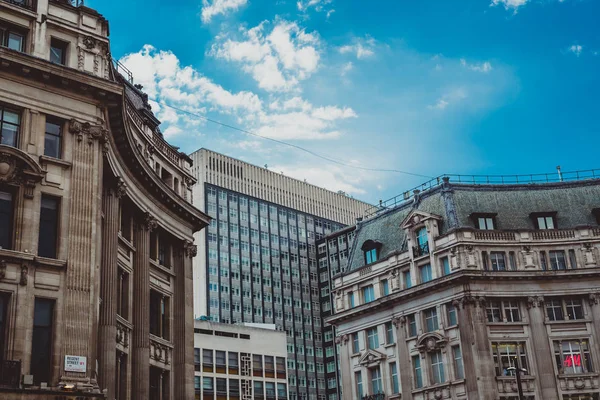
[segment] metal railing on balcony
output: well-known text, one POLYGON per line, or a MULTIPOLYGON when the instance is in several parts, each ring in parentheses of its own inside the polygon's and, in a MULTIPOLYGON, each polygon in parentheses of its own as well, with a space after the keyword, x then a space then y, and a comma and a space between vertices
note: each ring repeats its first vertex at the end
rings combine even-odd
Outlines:
POLYGON ((384 393, 377 393, 375 394, 368 394, 362 397, 361 396, 361 400, 385 400, 385 396, 386 397, 384 393))
POLYGON ((18 388, 19 387, 21 372, 21 361, 3 360, 0 363, 0 387, 18 388))
POLYGON ((579 181, 595 179, 600 179, 600 169, 582 170, 578 171, 562 172, 558 167, 556 172, 550 173, 519 175, 472 175, 444 174, 434 178, 422 184, 389 199, 384 201, 380 201, 379 204, 366 209, 364 217, 368 218, 377 214, 382 211, 401 205, 414 198, 418 193, 443 185, 444 178, 448 178, 450 183, 454 183, 478 185, 494 185, 529 184, 549 183, 579 181))
POLYGON ((84 0, 49 0, 52 2, 57 3, 66 4, 78 7, 84 5, 84 0))
POLYGON ((37 7, 37 0, 0 0, 29 10, 35 11, 37 7))
POLYGON ((417 246, 413 247, 413 249, 414 257, 418 257, 422 256, 427 255, 430 253, 429 244, 427 241, 426 243, 420 244, 417 246))

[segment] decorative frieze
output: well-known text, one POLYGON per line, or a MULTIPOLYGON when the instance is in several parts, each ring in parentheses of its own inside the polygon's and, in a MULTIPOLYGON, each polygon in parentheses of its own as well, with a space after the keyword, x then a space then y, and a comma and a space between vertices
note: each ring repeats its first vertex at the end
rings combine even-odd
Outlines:
POLYGON ((197 245, 194 245, 193 242, 187 240, 185 241, 184 242, 184 252, 185 256, 189 258, 193 258, 196 257, 197 253, 197 245))
POLYGON ((565 392, 573 391, 588 390, 592 390, 597 391, 600 387, 598 374, 574 374, 572 375, 558 375, 559 385, 561 390, 565 392))
POLYGON ((540 307, 543 303, 544 300, 542 296, 538 296, 536 295, 534 296, 529 296, 527 302, 527 308, 529 309, 537 307, 540 307))
POLYGON ((97 141, 103 145, 103 150, 105 153, 109 149, 105 146, 108 142, 108 137, 109 131, 104 127, 100 125, 93 125, 88 122, 81 122, 75 119, 71 119, 69 122, 69 132, 77 136, 78 141, 82 141, 86 135, 90 145, 95 141, 97 141))
POLYGON ((150 339, 150 359, 165 365, 171 365, 171 355, 172 347, 165 344, 152 337, 150 339))

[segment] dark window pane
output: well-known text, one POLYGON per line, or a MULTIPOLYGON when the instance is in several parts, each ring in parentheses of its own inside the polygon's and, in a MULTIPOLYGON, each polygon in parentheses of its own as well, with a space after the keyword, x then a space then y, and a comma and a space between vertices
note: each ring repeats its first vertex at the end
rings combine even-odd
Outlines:
POLYGON ((45 134, 45 140, 44 155, 51 157, 57 158, 61 158, 61 138, 62 124, 60 121, 56 121, 48 119, 46 123, 45 134))
POLYGON ((8 305, 10 298, 10 294, 0 292, 0 361, 4 360, 5 338, 7 321, 8 305))
POLYGON ((0 191, 0 248, 5 249, 11 249, 12 245, 12 215, 13 210, 12 193, 0 191))
POLYGON ((54 300, 35 298, 34 319, 32 341, 31 373, 34 378, 34 383, 46 382, 50 383, 51 373, 51 361, 53 314, 54 308, 54 300))
POLYGON ((42 195, 40 215, 40 222, 38 248, 38 255, 44 257, 53 258, 57 258, 58 226, 59 199, 46 195, 42 195))
POLYGON ((9 32, 8 34, 7 43, 7 47, 13 50, 19 51, 23 51, 24 46, 24 36, 18 33, 14 32, 9 32))

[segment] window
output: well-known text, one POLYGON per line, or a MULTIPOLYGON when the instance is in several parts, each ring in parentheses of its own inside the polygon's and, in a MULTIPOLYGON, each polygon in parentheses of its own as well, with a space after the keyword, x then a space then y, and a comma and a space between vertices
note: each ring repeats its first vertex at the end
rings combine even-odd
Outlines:
POLYGON ((391 322, 387 322, 385 325, 386 331, 386 344, 393 344, 394 342, 394 335, 393 330, 394 327, 392 323, 391 322))
POLYGON ((435 307, 434 307, 424 311, 425 326, 427 332, 431 332, 439 329, 438 319, 437 315, 437 311, 435 307))
POLYGON ((363 299, 364 303, 368 303, 373 301, 375 300, 374 293, 374 289, 372 285, 362 288, 363 299))
POLYGON ((403 275, 404 288, 406 289, 411 288, 412 285, 411 276, 410 270, 406 270, 408 271, 403 271, 402 275, 403 275))
POLYGON ((394 362, 389 364, 390 378, 391 382, 392 394, 396 394, 399 393, 399 380, 398 375, 397 364, 394 362))
POLYGON ((584 340, 574 340, 554 341, 554 348, 555 358, 559 374, 576 374, 593 372, 592 364, 588 340, 582 339, 584 340))
POLYGON ((46 118, 45 132, 45 136, 44 155, 55 158, 61 158, 61 142, 62 130, 63 122, 59 120, 49 117, 46 118))
POLYGON ((350 309, 351 307, 352 309, 355 305, 354 293, 353 292, 349 292, 348 295, 348 300, 350 309))
POLYGON ((11 296, 7 293, 0 292, 0 362, 4 359, 4 351, 6 347, 5 338, 6 331, 7 327, 7 320, 8 308, 10 297, 11 296))
POLYGON ((383 385, 382 380, 381 371, 379 367, 374 368, 370 369, 371 381, 371 386, 373 393, 374 394, 383 393, 383 385))
POLYGON ((355 373, 355 378, 357 394, 357 398, 362 398, 363 396, 363 388, 362 375, 360 371, 356 372, 355 373))
POLYGON ((373 248, 375 249, 372 249, 365 251, 365 260, 366 264, 370 264, 377 261, 377 249, 373 248))
POLYGON ((419 266, 421 281, 421 283, 425 283, 431 281, 432 279, 432 271, 431 266, 430 264, 426 264, 420 267, 419 266))
POLYGON ((379 340, 378 336, 377 327, 374 327, 367 330, 367 336, 368 348, 371 349, 377 349, 379 346, 379 340))
POLYGON ((54 197, 43 194, 41 200, 40 221, 38 243, 38 255, 42 257, 53 258, 57 258, 58 232, 59 199, 54 197))
POLYGON ((6 26, 0 26, 0 45, 8 48, 14 50, 22 52, 25 50, 25 33, 17 28, 6 26))
POLYGON ((381 281, 381 292, 382 296, 386 296, 389 295, 389 283, 387 279, 385 279, 381 281))
POLYGON ((582 319, 584 318, 583 309, 583 305, 581 299, 558 299, 546 299, 545 301, 547 316, 550 321, 573 320, 582 319))
POLYGON ((531 214, 533 215, 536 222, 537 228, 538 229, 543 230, 550 229, 554 229, 556 228, 555 219, 555 214, 531 214))
POLYGON ((520 320, 519 305, 518 301, 490 301, 487 306, 486 310, 488 322, 492 323, 499 322, 519 322, 520 320))
POLYGON ((118 272, 117 303, 117 313, 124 318, 128 320, 129 298, 129 274, 124 271, 123 269, 119 268, 118 272))
POLYGON ((415 314, 412 314, 407 316, 408 335, 409 337, 413 337, 417 335, 417 329, 416 318, 415 314))
POLYGON ((353 353, 359 353, 360 349, 359 344, 359 337, 358 333, 353 333, 352 336, 352 345, 353 353))
POLYGON ((52 38, 50 48, 50 62, 63 65, 66 65, 66 57, 67 53, 68 43, 58 39, 52 38))
POLYGON ((253 357, 253 376, 257 377, 261 377, 263 376, 262 357, 263 356, 259 355, 254 354, 253 357))
POLYGON ((429 248, 427 230, 425 227, 421 227, 416 233, 417 245, 414 256, 417 257, 429 254, 429 248))
POLYGON ((39 385, 42 381, 51 384, 52 351, 54 312, 55 301, 50 299, 35 298, 32 343, 31 364, 30 371, 33 376, 34 384, 39 385))
MULTIPOLYGON (((14 147, 18 147, 18 141, 20 126, 20 114, 13 110, 8 109, 0 105, 0 144, 6 145, 14 147)), ((0 36, 2 31, 0 29, 0 36)))
POLYGON ((481 230, 494 230, 495 228, 495 224, 494 217, 490 216, 483 216, 483 215, 477 217, 478 228, 481 230))
POLYGON ((150 290, 150 333, 160 338, 169 339, 169 334, 168 336, 169 328, 168 305, 169 298, 154 290, 150 290))
POLYGON ((492 352, 497 376, 514 376, 515 370, 509 369, 518 367, 515 363, 518 358, 520 368, 528 369, 524 342, 492 342, 492 352))
POLYGON ((412 357, 413 370, 414 374, 414 381, 415 387, 416 389, 424 387, 423 386, 423 382, 422 371, 420 361, 420 357, 421 356, 417 355, 412 357))
POLYGON ((451 273, 450 266, 449 258, 448 257, 444 257, 440 260, 441 262, 441 268, 442 276, 445 276, 450 274, 451 273))
POLYGON ((433 381, 435 384, 439 384, 445 382, 444 364, 441 351, 440 350, 430 353, 430 358, 432 371, 433 381))
POLYGON ((494 271, 504 271, 506 270, 506 266, 505 253, 503 252, 491 252, 490 255, 491 270, 494 271))
POLYGON ((457 320, 457 310, 455 306, 451 303, 447 303, 446 305, 446 309, 448 322, 448 326, 452 326, 457 325, 458 321, 457 320))
POLYGON ((455 379, 464 379, 464 368, 461 348, 458 346, 453 346, 452 349, 452 353, 454 360, 455 379))
POLYGON ((552 270, 565 270, 567 267, 566 257, 564 251, 549 251, 549 258, 550 266, 552 270))
POLYGON ((13 214, 13 193, 3 190, 0 186, 0 249, 12 249, 12 236, 13 214))

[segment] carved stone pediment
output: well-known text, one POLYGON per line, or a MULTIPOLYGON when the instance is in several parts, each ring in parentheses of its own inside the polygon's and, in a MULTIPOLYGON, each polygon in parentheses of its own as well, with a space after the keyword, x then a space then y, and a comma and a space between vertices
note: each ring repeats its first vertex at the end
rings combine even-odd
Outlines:
POLYGON ((359 364, 362 366, 371 367, 379 364, 387 358, 386 355, 374 350, 370 349, 363 354, 359 360, 359 364))
POLYGON ((418 210, 414 210, 405 218, 401 224, 401 229, 409 229, 415 226, 423 223, 428 220, 435 219, 433 220, 441 221, 442 217, 438 215, 429 213, 422 211, 418 210))
POLYGON ((43 171, 39 164, 28 155, 20 150, 10 146, 0 145, 0 183, 4 183, 25 187, 24 196, 27 198, 33 198, 33 190, 37 184, 42 180, 45 175, 45 171, 43 171))
POLYGON ((434 352, 440 350, 444 350, 448 342, 448 338, 436 332, 430 332, 422 335, 417 339, 417 343, 416 347, 423 356, 426 353, 434 352))

